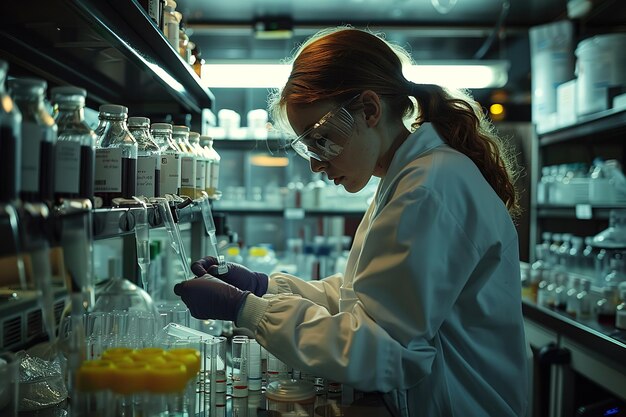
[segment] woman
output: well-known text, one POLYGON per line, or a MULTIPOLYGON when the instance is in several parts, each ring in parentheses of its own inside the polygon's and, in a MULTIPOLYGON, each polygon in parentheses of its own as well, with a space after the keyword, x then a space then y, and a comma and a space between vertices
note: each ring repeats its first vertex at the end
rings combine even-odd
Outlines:
POLYGON ((237 325, 251 330, 259 342, 285 363, 304 372, 338 381, 363 391, 384 391, 404 416, 524 416, 527 398, 525 341, 521 311, 518 239, 512 219, 519 210, 512 167, 494 131, 472 98, 434 86, 411 83, 402 75, 402 65, 410 61, 405 51, 368 32, 347 27, 320 32, 301 47, 294 60, 292 72, 284 88, 272 100, 269 107, 276 123, 286 122, 298 136, 291 142, 295 150, 310 161, 312 171, 321 172, 353 194, 363 188, 373 175, 381 178, 377 192, 355 235, 345 273, 309 283, 280 272, 270 277, 230 263, 228 272, 219 277, 214 257, 197 261, 192 268, 199 278, 179 283, 175 288, 195 317, 234 320, 237 325), (409 130, 405 118, 417 114, 409 130))

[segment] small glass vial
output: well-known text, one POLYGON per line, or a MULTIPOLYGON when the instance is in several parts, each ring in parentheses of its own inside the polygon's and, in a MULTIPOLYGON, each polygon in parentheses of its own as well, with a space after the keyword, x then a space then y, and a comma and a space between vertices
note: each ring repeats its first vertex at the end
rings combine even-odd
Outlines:
POLYGON ((85 121, 84 113, 86 90, 78 87, 66 86, 68 87, 56 87, 51 90, 52 101, 56 110, 55 119, 58 126, 58 138, 56 146, 56 153, 55 196, 59 198, 83 198, 93 200, 94 196, 95 145, 96 139, 95 134, 85 121))
POLYGON ((232 373, 231 377, 232 381, 232 397, 247 397, 249 388, 248 383, 249 342, 249 338, 246 336, 235 336, 232 341, 232 373))
POLYGON ((94 191, 96 196, 101 200, 96 199, 96 206, 111 206, 114 198, 125 198, 129 199, 136 195, 137 163, 138 145, 132 134, 128 130, 126 121, 128 112, 127 107, 111 104, 100 105, 99 112, 99 125, 96 130, 97 139, 95 179, 94 191))
POLYGON ((172 125, 167 123, 153 123, 151 126, 151 132, 154 139, 160 149, 161 157, 160 191, 163 196, 167 194, 178 195, 181 184, 181 165, 180 152, 178 148, 172 140, 172 125))
POLYGON ((578 303, 577 302, 577 298, 576 296, 580 290, 580 286, 581 280, 579 277, 574 276, 570 278, 570 287, 567 291, 566 296, 566 308, 565 310, 568 315, 574 318, 576 317, 577 307, 578 303))
POLYGON ((626 330, 626 282, 621 282, 618 287, 619 292, 620 304, 618 304, 616 308, 615 321, 615 328, 622 330, 626 330))
POLYGON ((196 157, 189 143, 189 128, 186 126, 173 126, 172 133, 173 140, 181 150, 181 182, 180 195, 195 198, 196 168, 196 157))
POLYGON ((221 158, 213 146, 213 139, 208 136, 200 136, 200 143, 204 149, 210 162, 210 171, 208 179, 208 188, 207 192, 209 196, 215 196, 218 192, 219 180, 219 176, 220 162, 221 158))
POLYGON ((195 197, 198 198, 203 196, 202 192, 206 192, 207 186, 207 165, 210 163, 202 148, 199 144, 200 134, 196 132, 189 132, 189 143, 193 152, 196 157, 196 184, 195 197))
POLYGON ((45 92, 47 87, 46 81, 32 78, 17 78, 7 81, 14 100, 22 113, 21 146, 21 200, 34 202, 48 200, 53 200, 54 194, 55 155, 54 148, 57 138, 57 127, 52 116, 48 111, 44 103, 45 92))
POLYGON ((615 323, 616 308, 618 304, 618 289, 617 284, 614 283, 608 284, 603 287, 603 297, 596 302, 596 315, 598 323, 607 326, 613 326, 615 323))
POLYGON ((21 131, 22 115, 18 108, 6 91, 5 86, 5 82, 7 75, 8 66, 6 61, 0 60, 0 203, 5 202, 13 201, 17 199, 21 184, 21 131))
POLYGON ((564 311, 566 310, 567 298, 567 289, 568 275, 565 273, 560 273, 556 275, 557 284, 554 290, 554 308, 564 311))
POLYGON ((143 117, 130 117, 128 120, 128 127, 130 132, 137 142, 138 146, 137 171, 137 195, 148 197, 157 197, 161 196, 160 189, 161 161, 159 145, 154 140, 150 132, 150 119, 143 117))
POLYGON ((577 303, 576 318, 580 320, 586 320, 590 318, 592 313, 590 297, 589 293, 591 285, 591 282, 588 280, 581 280, 581 290, 576 296, 577 300, 576 301, 577 303))

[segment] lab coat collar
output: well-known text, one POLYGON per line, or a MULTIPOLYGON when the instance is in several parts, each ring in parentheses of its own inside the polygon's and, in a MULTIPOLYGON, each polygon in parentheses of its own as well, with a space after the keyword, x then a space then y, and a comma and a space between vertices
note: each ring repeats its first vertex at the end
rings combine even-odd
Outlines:
POLYGON ((437 147, 445 145, 445 142, 441 139, 431 123, 423 123, 415 132, 411 133, 400 147, 396 151, 385 176, 380 183, 377 194, 376 201, 380 202, 380 198, 383 197, 397 175, 410 163, 420 156, 437 147))

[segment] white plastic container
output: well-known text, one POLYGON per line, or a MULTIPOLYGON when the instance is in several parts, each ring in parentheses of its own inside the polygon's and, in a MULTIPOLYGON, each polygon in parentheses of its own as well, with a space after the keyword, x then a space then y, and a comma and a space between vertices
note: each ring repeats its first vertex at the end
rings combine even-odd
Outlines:
POLYGON ((578 44, 575 53, 577 58, 576 69, 578 78, 577 87, 577 114, 582 115, 597 112, 608 109, 610 105, 608 91, 610 87, 626 86, 626 55, 624 51, 626 47, 626 32, 625 33, 611 34, 600 35, 585 39, 578 44))

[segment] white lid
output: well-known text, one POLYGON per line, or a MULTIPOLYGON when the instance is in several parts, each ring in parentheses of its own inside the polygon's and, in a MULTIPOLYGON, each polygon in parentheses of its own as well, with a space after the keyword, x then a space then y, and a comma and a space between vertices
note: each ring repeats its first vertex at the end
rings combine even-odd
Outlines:
POLYGON ((166 0, 166 6, 167 6, 171 7, 175 9, 177 6, 177 5, 176 1, 172 0, 166 0))
POLYGON ((199 143, 200 135, 199 133, 190 131, 189 134, 189 141, 192 143, 199 143))
POLYGON ((154 123, 151 125, 151 129, 154 130, 167 130, 171 131, 172 129, 172 125, 168 123, 154 123))
POLYGON ((127 122, 129 126, 141 126, 150 125, 150 119, 145 117, 129 117, 127 122))
POLYGON ((618 51, 624 49, 619 46, 626 47, 626 33, 615 33, 611 34, 607 34, 597 35, 583 40, 579 42, 575 52, 576 56, 594 51, 598 49, 612 49, 619 48, 615 53, 619 55, 618 51))
POLYGON ((189 127, 182 125, 174 125, 172 129, 174 133, 188 133, 190 129, 189 128, 189 127))
POLYGON ((100 113, 111 114, 115 114, 120 115, 129 113, 128 112, 128 108, 124 106, 120 105, 112 104, 104 104, 99 107, 99 111, 100 113))
POLYGON ((267 399, 279 401, 290 401, 294 402, 312 399, 315 397, 316 393, 314 384, 308 381, 300 380, 285 379, 271 382, 267 385, 266 394, 267 399))

